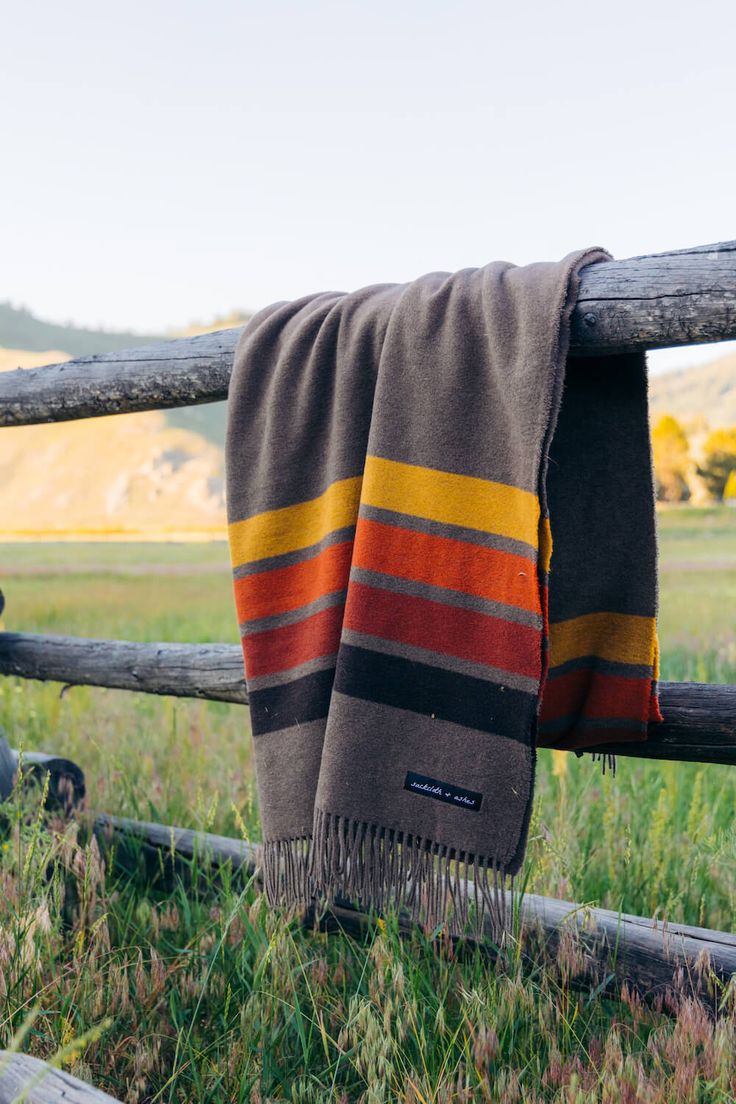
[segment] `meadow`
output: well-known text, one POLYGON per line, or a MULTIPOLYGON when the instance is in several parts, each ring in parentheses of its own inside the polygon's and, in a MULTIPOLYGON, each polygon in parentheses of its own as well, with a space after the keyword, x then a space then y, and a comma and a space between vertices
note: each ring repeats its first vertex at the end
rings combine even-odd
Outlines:
MULTIPOLYGON (((400 941, 391 916, 364 941, 303 931, 297 919, 269 914, 254 886, 209 882, 151 885, 138 873, 107 869, 76 823, 43 825, 36 797, 16 793, 0 810, 0 1041, 58 1061, 124 1101, 350 1102, 549 1101, 561 1102, 723 1102, 736 1100, 736 994, 728 989, 714 1021, 695 1005, 649 1008, 625 989, 618 997, 571 987, 575 947, 530 969, 512 950, 496 963, 422 935, 400 941)), ((733 931, 736 914, 736 771, 724 767, 619 759, 616 776, 603 775, 588 757, 541 751, 527 863, 527 890, 733 931)), ((0 683, 0 723, 12 746, 58 752, 76 760, 86 772, 90 808, 254 839, 259 835, 247 713, 242 707, 79 688, 2 679, 0 683)), ((147 640, 237 642, 226 545, 0 545, 5 629, 147 640)), ((736 510, 683 508, 660 513, 660 633, 663 678, 736 683, 736 510)))

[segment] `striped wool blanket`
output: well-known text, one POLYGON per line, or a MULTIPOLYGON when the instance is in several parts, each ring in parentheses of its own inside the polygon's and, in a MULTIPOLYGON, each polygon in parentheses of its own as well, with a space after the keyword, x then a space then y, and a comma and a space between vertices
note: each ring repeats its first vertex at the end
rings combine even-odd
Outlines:
POLYGON ((487 915, 501 936, 507 887, 523 861, 532 803, 537 746, 590 750, 615 742, 646 739, 648 722, 657 720, 656 545, 644 354, 568 359, 570 321, 582 267, 610 258, 600 249, 523 267, 500 263, 345 293, 325 293, 267 307, 248 323, 237 348, 230 392, 226 456, 229 532, 237 613, 243 645, 263 832, 265 886, 271 903, 297 904, 341 894, 378 908, 390 903, 410 906, 432 924, 453 914, 465 924, 467 895, 457 890, 471 876, 476 921, 487 915))

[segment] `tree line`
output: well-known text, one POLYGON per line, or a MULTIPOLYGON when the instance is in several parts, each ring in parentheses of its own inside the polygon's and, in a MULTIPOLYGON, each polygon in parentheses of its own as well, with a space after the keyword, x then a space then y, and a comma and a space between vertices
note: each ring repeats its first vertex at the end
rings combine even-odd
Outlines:
POLYGON ((703 419, 695 419, 686 426, 671 415, 663 414, 652 429, 653 458, 657 497, 661 502, 712 501, 736 505, 736 426, 709 430, 703 419))

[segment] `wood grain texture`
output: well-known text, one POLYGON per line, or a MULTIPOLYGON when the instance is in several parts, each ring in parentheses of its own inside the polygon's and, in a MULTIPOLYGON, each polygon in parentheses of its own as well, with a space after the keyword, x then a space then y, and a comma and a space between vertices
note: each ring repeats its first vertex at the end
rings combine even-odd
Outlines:
POLYGON ((242 651, 238 645, 202 644, 138 643, 55 635, 0 633, 0 673, 45 681, 54 681, 70 685, 88 685, 247 704, 242 651))
MULTIPOLYGON (((74 685, 90 685, 168 695, 247 704, 242 653, 239 645, 143 643, 33 634, 0 633, 0 674, 74 685)), ((732 686, 661 682, 660 695, 665 723, 651 725, 647 742, 610 745, 597 749, 629 757, 729 764, 736 764, 736 687, 732 686)))
MULTIPOLYGON (((572 315, 571 348, 572 354, 611 353, 736 339, 736 242, 727 242, 594 265, 582 271, 578 300, 572 315)), ((235 346, 241 331, 237 328, 133 349, 73 360, 67 363, 0 374, 0 426, 21 425, 226 400, 235 346)))
MULTIPOLYGON (((658 921, 527 893, 522 899, 520 916, 524 927, 540 934, 548 950, 555 953, 563 931, 573 931, 582 941, 589 957, 599 968, 596 976, 630 983, 649 999, 671 988, 710 999, 713 975, 723 982, 736 973, 736 935, 688 925, 658 921)), ((177 857, 188 861, 196 854, 199 866, 228 864, 241 876, 259 878, 258 845, 201 832, 98 814, 93 829, 109 855, 111 844, 135 840, 154 851, 159 858, 150 865, 154 871, 175 863, 177 857)), ((358 935, 371 925, 372 919, 348 901, 340 899, 332 903, 321 921, 323 929, 343 928, 358 935)), ((401 915, 399 924, 405 933, 413 929, 409 916, 401 915)), ((467 892, 474 894, 471 882, 467 892)))
POLYGON ((37 369, 19 369, 0 374, 0 425, 7 426, 51 422, 153 409, 192 405, 223 400, 227 395, 234 351, 240 329, 233 329, 127 350, 87 357, 37 369))
POLYGON ((31 1056, 0 1051, 0 1104, 13 1104, 21 1100, 26 1104, 121 1104, 118 1100, 63 1071, 55 1068, 31 1056))

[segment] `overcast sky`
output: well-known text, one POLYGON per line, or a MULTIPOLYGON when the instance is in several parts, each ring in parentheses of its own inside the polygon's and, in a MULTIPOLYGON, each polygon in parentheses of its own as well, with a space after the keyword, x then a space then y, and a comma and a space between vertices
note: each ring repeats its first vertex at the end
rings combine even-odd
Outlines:
MULTIPOLYGON (((733 1, 618 0, 614 3, 397 0, 282 2, 277 0, 129 1, 118 5, 89 0, 31 1, 4 8, 1 92, 0 296, 52 320, 152 331, 326 288, 352 289, 371 282, 409 279, 429 270, 452 270, 501 258, 519 263, 559 257, 579 246, 602 244, 618 257, 736 238, 736 81, 733 48, 736 14, 733 1)), ((656 364, 683 364, 719 351, 710 349, 657 356, 656 364)))

